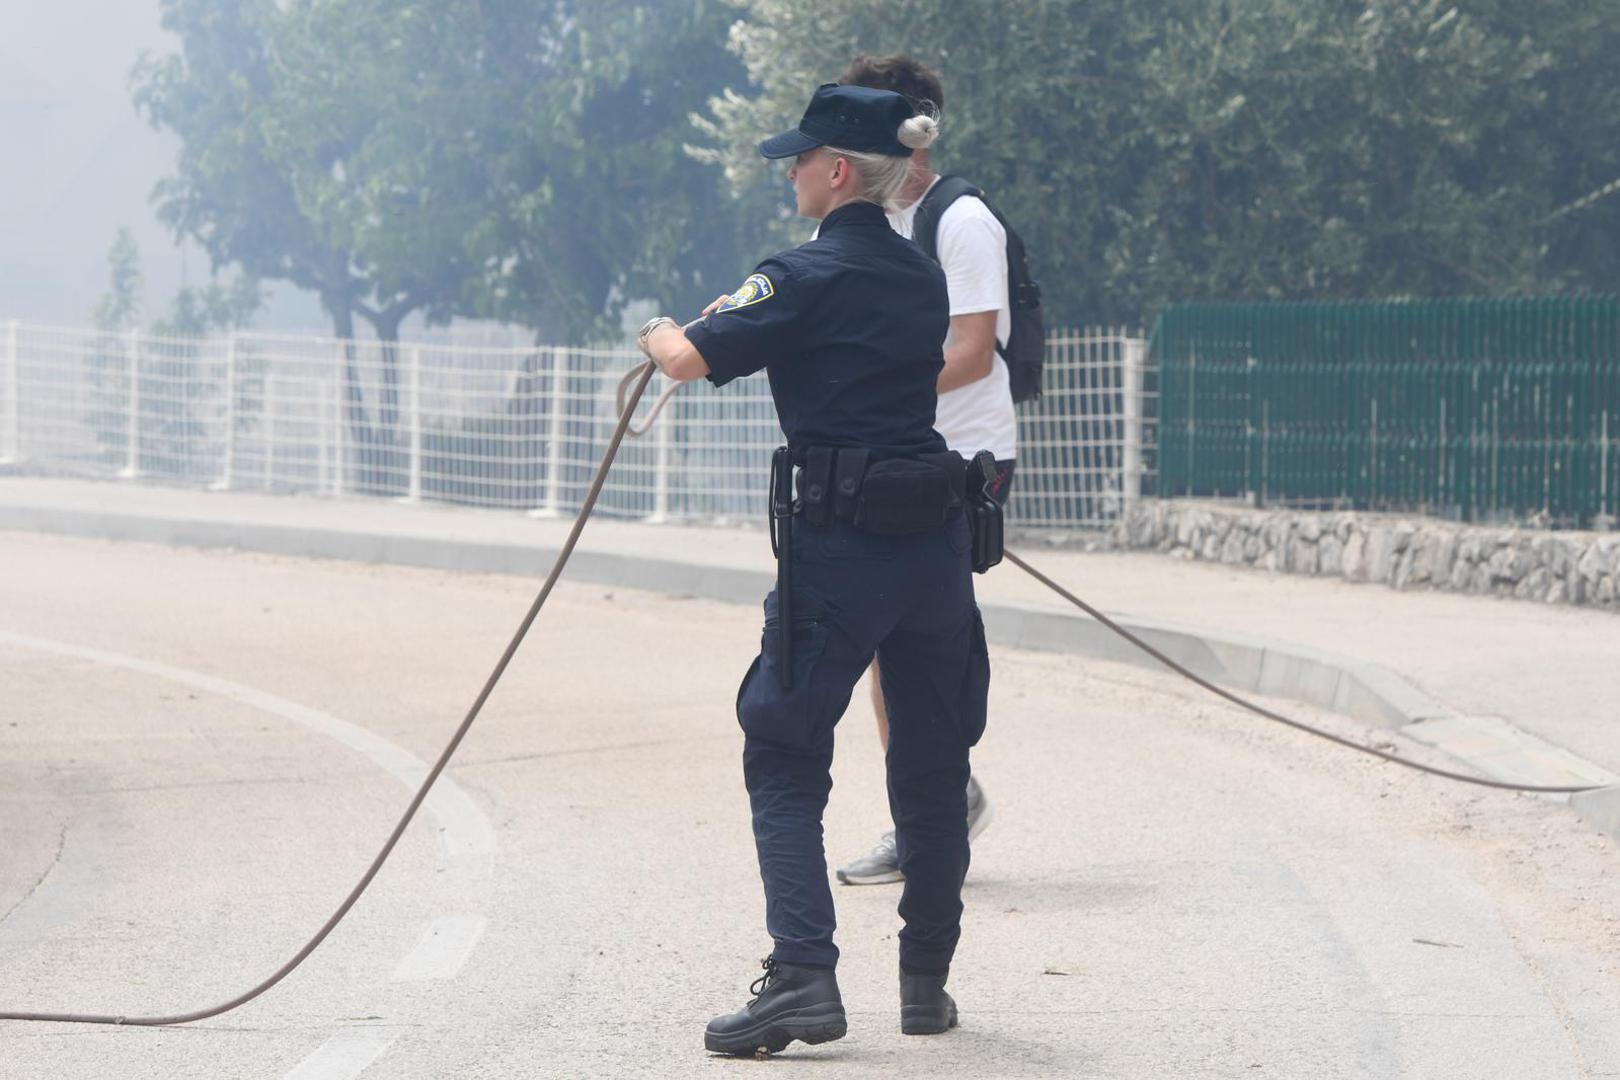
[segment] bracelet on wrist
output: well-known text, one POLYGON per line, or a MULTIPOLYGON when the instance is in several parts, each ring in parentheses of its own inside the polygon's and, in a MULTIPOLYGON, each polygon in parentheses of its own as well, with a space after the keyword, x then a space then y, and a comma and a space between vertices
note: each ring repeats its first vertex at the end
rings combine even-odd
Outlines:
POLYGON ((644 342, 654 330, 663 325, 675 326, 675 322, 671 317, 662 315, 649 320, 641 329, 638 334, 638 341, 644 342))

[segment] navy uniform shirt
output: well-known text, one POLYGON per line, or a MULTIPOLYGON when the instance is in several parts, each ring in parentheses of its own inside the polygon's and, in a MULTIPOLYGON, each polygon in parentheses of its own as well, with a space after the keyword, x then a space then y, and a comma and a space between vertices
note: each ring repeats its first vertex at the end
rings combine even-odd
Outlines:
POLYGON ((765 368, 782 427, 798 459, 809 446, 867 447, 879 458, 945 451, 945 442, 932 428, 949 313, 944 273, 936 262, 891 228, 883 211, 871 202, 845 203, 826 217, 815 240, 766 259, 723 305, 685 331, 707 364, 716 387, 765 368))

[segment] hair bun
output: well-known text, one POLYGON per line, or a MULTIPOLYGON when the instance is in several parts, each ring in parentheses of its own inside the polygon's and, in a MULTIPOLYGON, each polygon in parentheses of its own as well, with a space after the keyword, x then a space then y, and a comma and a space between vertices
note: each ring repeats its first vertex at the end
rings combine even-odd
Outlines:
POLYGON ((928 148, 936 139, 938 131, 938 122, 934 117, 924 114, 918 114, 901 123, 897 133, 898 141, 903 145, 914 150, 928 148))

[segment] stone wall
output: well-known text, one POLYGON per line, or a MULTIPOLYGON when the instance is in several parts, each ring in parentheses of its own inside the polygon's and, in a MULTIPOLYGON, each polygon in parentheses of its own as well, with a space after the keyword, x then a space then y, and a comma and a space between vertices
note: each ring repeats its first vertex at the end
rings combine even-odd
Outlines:
POLYGON ((1355 512, 1270 511, 1199 500, 1144 500, 1129 510, 1115 532, 1116 547, 1164 552, 1176 557, 1365 582, 1380 582, 1396 588, 1421 587, 1559 603, 1599 606, 1620 612, 1620 534, 1561 532, 1467 525, 1355 512))

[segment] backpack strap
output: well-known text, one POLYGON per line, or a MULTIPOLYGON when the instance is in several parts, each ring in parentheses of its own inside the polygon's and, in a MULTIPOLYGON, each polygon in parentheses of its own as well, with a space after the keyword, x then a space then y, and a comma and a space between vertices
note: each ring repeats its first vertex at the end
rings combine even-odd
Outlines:
POLYGON ((938 262, 937 245, 937 234, 940 221, 947 209, 960 197, 967 195, 983 198, 983 190, 960 176, 945 176, 940 179, 924 197, 917 209, 913 224, 913 239, 930 259, 938 262))
MULTIPOLYGON (((917 209, 913 226, 913 239, 930 259, 938 262, 937 237, 939 224, 945 212, 959 197, 970 196, 980 198, 1005 230, 1007 225, 999 213, 984 198, 984 191, 961 176, 943 176, 926 194, 917 209)), ((1007 346, 998 337, 994 339, 996 353, 1008 362, 1007 346)), ((1009 312, 1012 306, 1011 289, 1009 276, 1009 312)))

